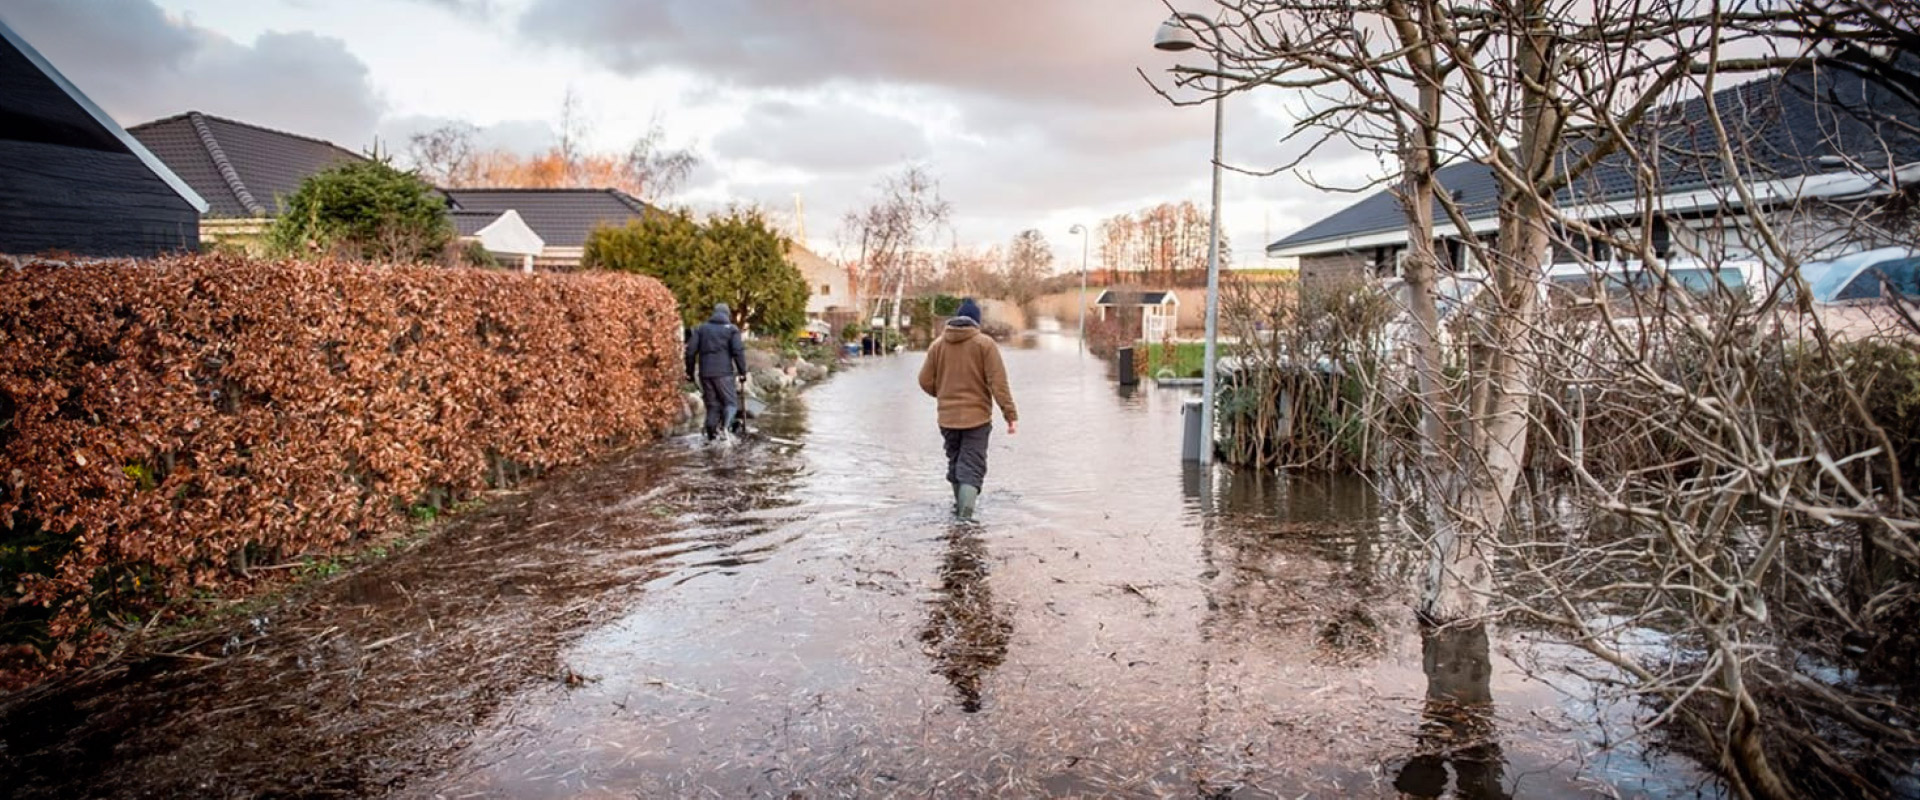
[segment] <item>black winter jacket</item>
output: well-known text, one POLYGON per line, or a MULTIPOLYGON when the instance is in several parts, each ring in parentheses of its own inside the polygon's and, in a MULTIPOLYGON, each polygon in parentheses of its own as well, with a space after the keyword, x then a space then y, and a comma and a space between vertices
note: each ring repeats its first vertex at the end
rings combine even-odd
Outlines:
POLYGON ((739 329, 731 324, 729 313, 717 310, 707 322, 693 329, 686 339, 684 359, 687 377, 691 380, 701 377, 729 376, 745 374, 744 343, 739 329))

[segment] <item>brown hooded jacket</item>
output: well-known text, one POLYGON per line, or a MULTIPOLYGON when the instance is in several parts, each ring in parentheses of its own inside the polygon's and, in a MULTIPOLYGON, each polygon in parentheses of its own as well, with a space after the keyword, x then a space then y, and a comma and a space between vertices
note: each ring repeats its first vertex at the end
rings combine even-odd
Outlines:
POLYGON ((1010 423, 1018 420, 1018 412, 1012 397, 1001 355, 991 337, 985 336, 973 321, 962 316, 948 322, 944 333, 929 349, 918 378, 922 390, 937 399, 938 423, 941 428, 966 429, 989 424, 992 419, 992 404, 997 403, 1005 419, 1010 423))

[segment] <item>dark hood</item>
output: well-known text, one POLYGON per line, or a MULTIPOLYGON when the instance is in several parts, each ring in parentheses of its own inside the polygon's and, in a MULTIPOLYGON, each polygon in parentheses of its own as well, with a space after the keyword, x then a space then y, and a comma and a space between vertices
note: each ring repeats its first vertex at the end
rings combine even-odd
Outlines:
POLYGON ((730 310, 724 304, 716 307, 709 319, 708 322, 719 324, 731 324, 730 310))

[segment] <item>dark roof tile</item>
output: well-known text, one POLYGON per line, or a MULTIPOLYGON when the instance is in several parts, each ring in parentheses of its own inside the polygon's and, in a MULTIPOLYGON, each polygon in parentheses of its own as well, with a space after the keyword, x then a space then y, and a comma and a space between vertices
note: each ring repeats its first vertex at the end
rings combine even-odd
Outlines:
POLYGON ((255 217, 276 215, 282 204, 307 177, 336 165, 366 158, 325 141, 195 112, 189 112, 127 129, 209 202, 211 217, 255 217))
MULTIPOLYGON (((1331 241, 1406 228, 1406 218, 1399 198, 1389 191, 1380 190, 1292 235, 1270 245, 1270 249, 1331 241)), ((1444 166, 1435 174, 1442 190, 1453 196, 1470 219, 1490 213, 1497 207, 1498 186, 1490 168, 1478 162, 1463 162, 1444 166)), ((1436 200, 1434 214, 1437 225, 1446 225, 1448 218, 1441 204, 1436 200)))
POLYGON ((619 226, 641 218, 647 209, 643 202, 616 189, 480 189, 452 188, 442 190, 455 205, 455 220, 465 214, 489 213, 488 221, 509 210, 517 211, 525 223, 551 247, 582 247, 593 229, 602 225, 619 226))
POLYGON ((454 209, 449 211, 449 216, 460 236, 470 236, 477 235, 479 231, 499 218, 502 212, 454 209))
POLYGON ((1095 306, 1130 305, 1161 305, 1171 296, 1177 300, 1172 291, 1143 291, 1106 289, 1096 299, 1095 306))

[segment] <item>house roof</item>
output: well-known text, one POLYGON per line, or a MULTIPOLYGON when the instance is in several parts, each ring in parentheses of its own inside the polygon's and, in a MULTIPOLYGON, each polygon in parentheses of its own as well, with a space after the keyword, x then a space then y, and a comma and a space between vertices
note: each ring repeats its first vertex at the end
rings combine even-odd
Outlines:
POLYGON ((209 202, 160 158, 101 109, 10 27, 0 20, 0 55, 0 120, 5 138, 130 154, 200 213, 206 213, 209 202))
POLYGON ((501 217, 503 212, 480 210, 467 210, 455 208, 449 210, 448 215, 459 236, 475 236, 483 229, 501 217))
MULTIPOLYGON (((1313 243, 1341 241, 1356 236, 1405 228, 1407 223, 1400 199, 1391 191, 1381 190, 1299 231, 1268 246, 1269 252, 1313 243)), ((1441 190, 1455 198, 1471 219, 1497 210, 1498 184, 1490 168, 1481 162, 1462 162, 1441 167, 1435 176, 1441 190)), ((1437 224, 1444 223, 1446 212, 1436 200, 1434 213, 1437 224)))
POLYGON ((336 165, 365 158, 330 142, 191 111, 131 127, 128 131, 146 145, 209 201, 208 216, 250 218, 276 215, 284 199, 294 193, 307 177, 336 165))
MULTIPOLYGON (((1843 67, 1801 66, 1715 92, 1712 98, 1733 142, 1744 143, 1740 162, 1748 181, 1791 180, 1829 173, 1854 160, 1874 168, 1920 160, 1920 108, 1885 84, 1843 67)), ((1658 153, 1653 165, 1662 194, 1668 196, 1723 185, 1724 172, 1706 98, 1696 97, 1655 112, 1631 133, 1643 152, 1658 153)), ((1340 250, 1358 237, 1404 231, 1406 223, 1399 199, 1383 189, 1268 246, 1271 256, 1340 250)), ((1556 198, 1564 206, 1609 203, 1631 198, 1638 192, 1637 166, 1623 153, 1607 157, 1556 198)), ((1460 162, 1443 167, 1435 176, 1443 190, 1461 199, 1468 219, 1488 219, 1496 213, 1498 185, 1489 167, 1479 162, 1460 162)), ((1577 139, 1568 143, 1565 158, 1576 159, 1592 145, 1577 139)), ((1448 218, 1436 200, 1435 220, 1444 227, 1448 218)))
POLYGON ((1173 291, 1139 291, 1106 289, 1097 297, 1095 306, 1112 306, 1121 304, 1138 305, 1160 305, 1170 301, 1177 304, 1178 300, 1173 291))
POLYGON ((648 208, 643 202, 617 189, 442 189, 454 206, 453 213, 457 226, 464 214, 492 213, 493 217, 512 209, 551 247, 583 247, 592 229, 602 225, 617 226, 641 218, 648 208))

